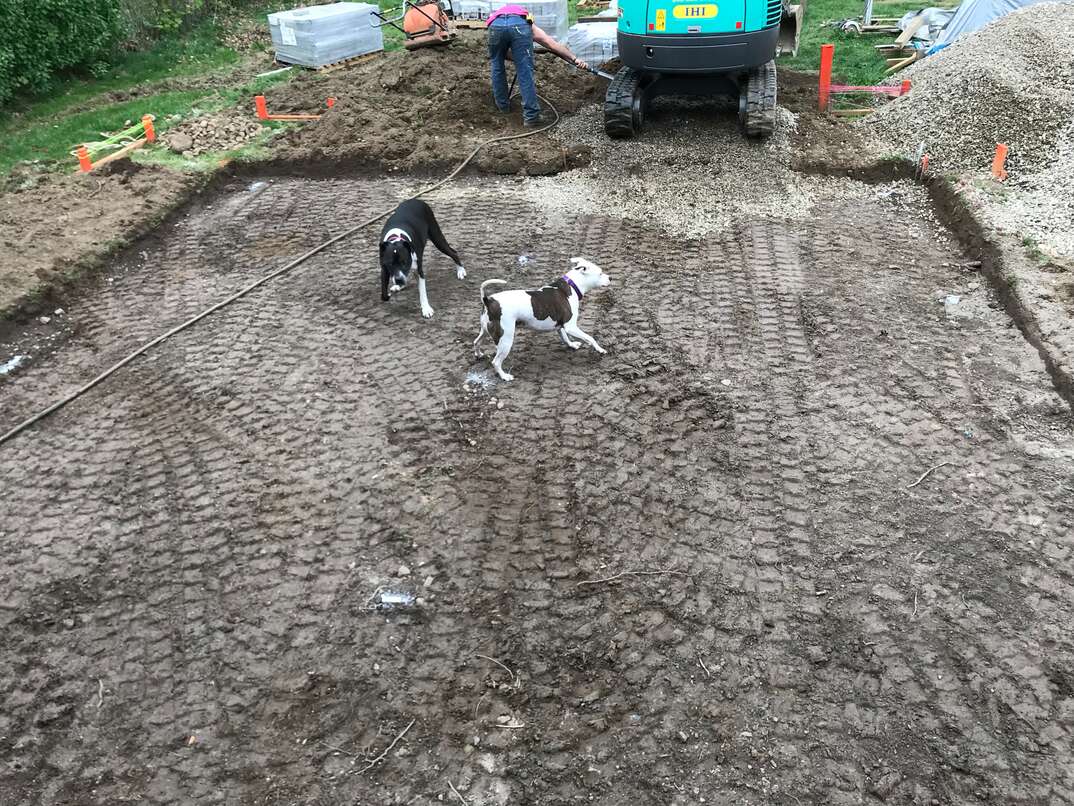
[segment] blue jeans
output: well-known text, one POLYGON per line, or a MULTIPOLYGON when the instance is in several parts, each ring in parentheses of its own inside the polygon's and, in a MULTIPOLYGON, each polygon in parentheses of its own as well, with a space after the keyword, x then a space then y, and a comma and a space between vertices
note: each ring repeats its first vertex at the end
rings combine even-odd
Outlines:
POLYGON ((493 93, 497 107, 502 111, 508 111, 510 103, 505 63, 505 55, 510 50, 516 71, 517 81, 523 104, 523 116, 526 121, 535 120, 540 114, 540 107, 537 95, 534 77, 533 33, 530 26, 523 18, 516 15, 506 15, 494 19, 489 29, 489 54, 491 62, 491 77, 493 93))

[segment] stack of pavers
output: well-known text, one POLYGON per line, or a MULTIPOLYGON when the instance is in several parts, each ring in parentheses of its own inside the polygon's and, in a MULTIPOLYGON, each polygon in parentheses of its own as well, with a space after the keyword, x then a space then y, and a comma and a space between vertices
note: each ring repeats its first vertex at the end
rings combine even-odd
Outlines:
POLYGON ((582 59, 591 67, 596 68, 618 57, 617 34, 618 5, 616 0, 612 0, 608 8, 595 16, 606 18, 608 22, 595 22, 577 23, 569 28, 567 45, 575 55, 582 59))
POLYGON ((383 50, 383 37, 381 29, 373 26, 377 19, 372 12, 378 10, 377 6, 367 3, 341 2, 269 14, 268 18, 277 61, 314 68, 320 67, 370 53, 383 50))
POLYGON ((534 19, 534 23, 559 42, 563 43, 567 40, 569 24, 568 0, 521 0, 521 4, 530 12, 534 19))
POLYGON ((494 4, 491 0, 452 0, 452 7, 457 19, 474 20, 485 20, 495 8, 499 8, 503 3, 498 2, 494 4))

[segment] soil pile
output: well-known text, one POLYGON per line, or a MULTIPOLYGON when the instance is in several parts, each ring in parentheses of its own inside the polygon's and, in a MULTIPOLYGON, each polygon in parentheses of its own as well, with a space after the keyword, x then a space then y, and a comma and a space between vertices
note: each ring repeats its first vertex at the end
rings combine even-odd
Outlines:
POLYGON ((1074 3, 1043 3, 1014 12, 965 37, 898 76, 913 80, 913 92, 882 108, 863 124, 906 154, 914 154, 923 141, 934 165, 949 170, 985 170, 990 164, 996 143, 1005 142, 1010 148, 1010 167, 1015 170, 1035 171, 1054 160, 1058 135, 1074 114, 1074 3))
POLYGON ((199 118, 184 122, 169 130, 164 138, 172 149, 186 157, 192 157, 207 153, 233 150, 241 147, 261 133, 262 129, 261 124, 249 114, 241 116, 223 114, 199 118))
MULTIPOLYGON (((321 120, 286 133, 278 153, 281 162, 323 161, 334 166, 389 168, 400 170, 441 169, 455 164, 475 146, 490 137, 523 133, 519 98, 513 101, 511 114, 501 114, 494 106, 490 85, 486 38, 482 31, 463 31, 450 47, 386 53, 367 62, 325 75, 307 74, 266 94, 273 112, 323 112, 326 97, 336 97, 337 103, 321 120)), ((586 163, 586 149, 566 147, 541 134, 521 141, 492 146, 477 159, 478 168, 495 173, 548 174, 586 163)), ((537 55, 537 90, 564 115, 604 96, 606 81, 579 71, 549 54, 537 55)))

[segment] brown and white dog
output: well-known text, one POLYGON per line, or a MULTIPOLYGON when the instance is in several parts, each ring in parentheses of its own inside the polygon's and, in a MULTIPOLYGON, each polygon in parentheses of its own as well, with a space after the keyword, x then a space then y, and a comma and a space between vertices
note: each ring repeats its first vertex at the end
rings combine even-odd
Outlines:
POLYGON ((513 381, 513 376, 503 370, 502 365, 512 347, 516 326, 520 322, 539 331, 558 330, 562 341, 569 347, 576 350, 582 347, 579 338, 601 354, 607 352, 593 338, 580 329, 578 322, 581 301, 585 293, 610 284, 610 278, 598 266, 587 260, 575 257, 571 259, 572 269, 551 284, 535 290, 510 290, 488 295, 485 289, 489 284, 507 284, 503 279, 490 279, 481 284, 482 311, 480 332, 474 342, 475 355, 481 355, 477 345, 486 334, 497 344, 497 350, 492 364, 499 377, 506 381, 513 381))

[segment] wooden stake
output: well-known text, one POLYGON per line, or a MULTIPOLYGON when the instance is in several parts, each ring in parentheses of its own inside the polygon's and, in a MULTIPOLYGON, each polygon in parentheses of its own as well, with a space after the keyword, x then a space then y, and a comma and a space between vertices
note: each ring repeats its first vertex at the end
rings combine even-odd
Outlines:
POLYGON ((898 71, 908 66, 916 61, 920 58, 920 52, 916 52, 911 56, 903 59, 885 70, 885 74, 890 74, 898 71))
POLYGON ((921 15, 916 15, 902 32, 895 40, 895 44, 900 46, 905 45, 910 41, 913 36, 925 23, 925 17, 921 15))

